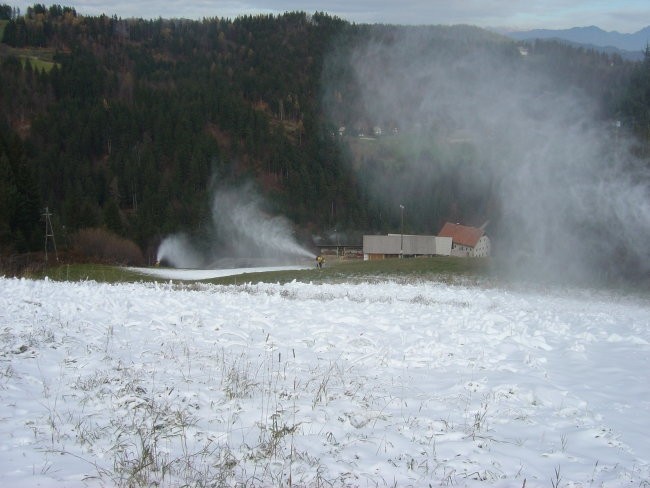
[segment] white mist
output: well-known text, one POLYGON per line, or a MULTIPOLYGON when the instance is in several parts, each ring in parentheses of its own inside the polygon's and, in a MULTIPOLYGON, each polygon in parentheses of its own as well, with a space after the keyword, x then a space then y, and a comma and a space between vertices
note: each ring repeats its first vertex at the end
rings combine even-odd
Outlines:
POLYGON ((212 204, 212 226, 209 240, 193 238, 186 234, 175 234, 164 238, 158 250, 158 260, 179 268, 253 267, 260 265, 294 264, 298 260, 315 259, 315 255, 296 241, 291 222, 285 217, 272 214, 264 210, 265 201, 255 190, 252 184, 248 183, 243 185, 217 188, 214 193, 212 204))

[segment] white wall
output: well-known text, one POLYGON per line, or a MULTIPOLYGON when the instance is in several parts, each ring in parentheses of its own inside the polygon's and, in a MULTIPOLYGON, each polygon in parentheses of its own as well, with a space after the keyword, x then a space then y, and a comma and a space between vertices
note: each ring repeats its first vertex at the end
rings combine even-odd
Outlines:
POLYGON ((451 254, 452 239, 448 237, 427 236, 415 235, 404 235, 402 244, 402 234, 390 234, 386 236, 367 235, 363 237, 363 255, 372 254, 399 255, 403 247, 403 254, 408 256, 417 255, 443 255, 447 256, 451 254))
POLYGON ((473 250, 471 254, 472 257, 486 257, 490 256, 491 250, 491 245, 490 241, 488 237, 484 235, 479 240, 477 244, 473 250))

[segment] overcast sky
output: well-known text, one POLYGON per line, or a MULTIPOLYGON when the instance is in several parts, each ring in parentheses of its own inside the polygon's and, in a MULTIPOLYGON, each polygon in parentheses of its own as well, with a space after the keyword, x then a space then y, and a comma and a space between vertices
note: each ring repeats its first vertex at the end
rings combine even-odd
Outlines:
MULTIPOLYGON (((355 23, 419 24, 469 24, 483 27, 506 28, 520 30, 539 28, 558 29, 594 25, 608 31, 635 32, 650 24, 650 0, 352 0, 192 0, 104 0, 48 1, 39 0, 46 5, 58 4, 75 7, 79 13, 91 15, 103 13, 120 17, 171 18, 235 17, 246 14, 271 13, 275 14, 290 11, 304 11, 309 13, 323 11, 355 23)), ((34 1, 8 1, 3 2, 18 7, 24 12, 34 1)))

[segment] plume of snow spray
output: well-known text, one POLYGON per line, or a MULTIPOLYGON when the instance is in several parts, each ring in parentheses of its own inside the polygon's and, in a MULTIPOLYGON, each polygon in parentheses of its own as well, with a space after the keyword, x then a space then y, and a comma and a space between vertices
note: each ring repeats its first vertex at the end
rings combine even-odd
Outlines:
POLYGON ((158 260, 180 268, 230 267, 242 262, 249 266, 261 263, 265 264, 287 262, 300 258, 314 259, 315 255, 296 241, 290 221, 282 216, 272 215, 264 210, 265 203, 262 197, 256 192, 250 183, 241 186, 220 188, 215 191, 212 202, 212 227, 208 233, 209 238, 191 238, 188 234, 180 233, 169 236, 164 239, 158 249, 158 260))
POLYGON ((263 199, 253 190, 252 185, 248 184, 242 187, 234 188, 226 188, 217 192, 213 200, 212 214, 215 227, 221 235, 227 236, 227 242, 230 246, 231 253, 238 256, 248 256, 281 257, 292 256, 308 258, 315 258, 315 255, 297 243, 294 237, 291 223, 284 216, 270 215, 263 210, 263 199))
POLYGON ((200 268, 204 265, 205 259, 200 252, 195 249, 191 242, 189 237, 185 234, 180 233, 166 237, 161 243, 158 249, 157 256, 158 262, 165 261, 178 268, 189 268, 193 269, 200 268))

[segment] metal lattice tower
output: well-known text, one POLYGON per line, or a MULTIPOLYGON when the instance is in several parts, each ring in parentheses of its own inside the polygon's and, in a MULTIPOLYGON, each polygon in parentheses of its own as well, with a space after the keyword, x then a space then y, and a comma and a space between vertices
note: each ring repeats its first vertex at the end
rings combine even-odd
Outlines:
POLYGON ((45 261, 48 262, 48 240, 51 239, 52 241, 53 247, 55 254, 56 261, 58 262, 58 256, 54 234, 54 233, 51 221, 51 215, 52 215, 49 211, 49 207, 46 207, 43 215, 45 220, 45 261))

